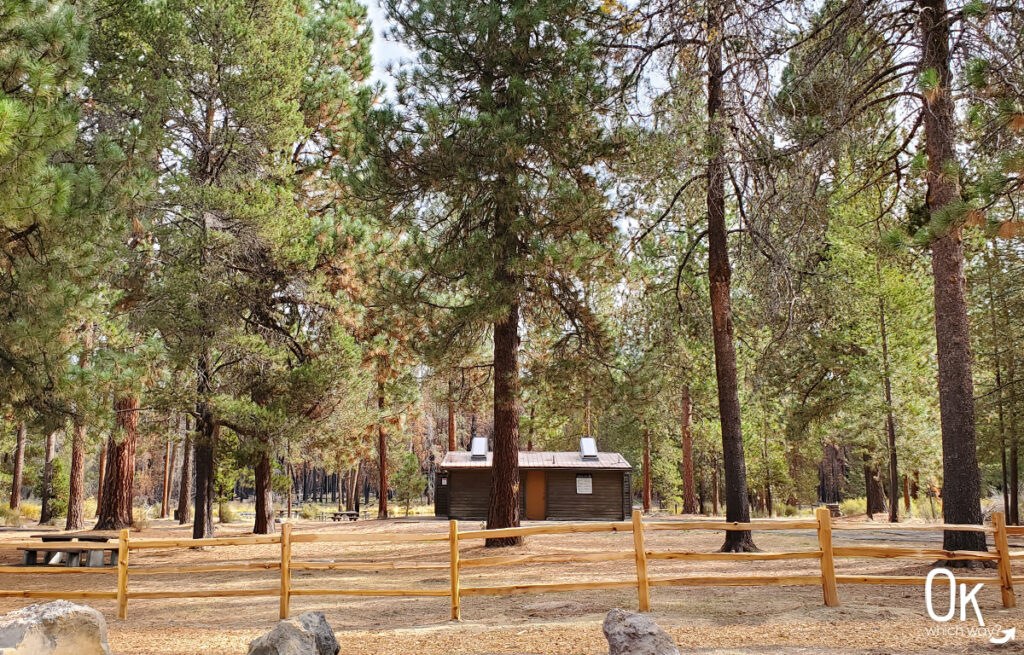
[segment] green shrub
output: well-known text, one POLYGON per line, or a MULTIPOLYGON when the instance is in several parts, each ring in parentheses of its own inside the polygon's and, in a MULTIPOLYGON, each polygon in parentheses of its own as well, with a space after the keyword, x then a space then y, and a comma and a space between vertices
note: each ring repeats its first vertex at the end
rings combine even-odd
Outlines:
POLYGON ((319 513, 318 507, 312 503, 305 503, 300 509, 298 513, 301 518, 309 520, 315 520, 319 513))
POLYGON ((797 508, 791 505, 787 504, 780 504, 776 509, 778 516, 787 517, 791 517, 795 516, 799 513, 797 508))
POLYGON ((851 498, 845 499, 840 502, 840 512, 845 516, 866 514, 867 510, 867 501, 866 497, 861 497, 857 498, 851 498))

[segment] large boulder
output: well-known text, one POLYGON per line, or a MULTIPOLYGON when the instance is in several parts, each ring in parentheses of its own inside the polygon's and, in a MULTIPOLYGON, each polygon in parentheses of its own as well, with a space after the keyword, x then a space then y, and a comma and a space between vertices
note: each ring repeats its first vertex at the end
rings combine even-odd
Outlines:
POLYGON ((679 651, 671 637, 648 616, 616 608, 609 611, 603 623, 603 630, 609 645, 610 655, 679 655, 679 651))
POLYGON ((327 623, 323 612, 307 612, 296 618, 279 621, 274 629, 252 641, 247 655, 337 655, 340 648, 333 631, 327 623))
POLYGON ((105 621, 101 613, 91 607, 79 605, 62 600, 32 605, 8 614, 0 619, 0 655, 110 655, 105 621))

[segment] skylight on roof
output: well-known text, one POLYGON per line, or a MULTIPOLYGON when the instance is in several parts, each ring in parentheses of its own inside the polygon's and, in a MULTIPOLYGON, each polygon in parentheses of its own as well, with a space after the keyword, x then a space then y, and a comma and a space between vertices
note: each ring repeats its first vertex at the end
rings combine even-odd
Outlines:
POLYGON ((476 460, 481 460, 486 459, 488 441, 486 437, 474 437, 471 444, 471 459, 476 460))
POLYGON ((596 460, 598 457, 598 452, 595 439, 591 437, 584 437, 580 439, 580 448, 581 458, 585 460, 596 460))

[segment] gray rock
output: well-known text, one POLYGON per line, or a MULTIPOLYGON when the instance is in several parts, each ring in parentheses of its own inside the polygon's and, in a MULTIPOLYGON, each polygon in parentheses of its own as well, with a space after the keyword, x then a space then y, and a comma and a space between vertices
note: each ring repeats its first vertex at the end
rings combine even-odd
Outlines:
POLYGON ((609 645, 611 655, 679 655, 679 651, 671 637, 648 616, 616 608, 609 611, 603 623, 603 630, 609 645))
POLYGON ((0 619, 0 655, 110 655, 105 621, 101 613, 90 607, 79 605, 62 600, 32 605, 8 614, 0 619))
POLYGON ((323 612, 306 612, 298 617, 298 620, 314 637, 317 655, 337 655, 340 650, 340 645, 336 638, 333 630, 326 621, 325 616, 323 612))
POLYGON ((331 628, 326 621, 324 614, 320 612, 308 612, 295 618, 280 621, 274 629, 252 641, 247 655, 337 655, 340 647, 331 628))

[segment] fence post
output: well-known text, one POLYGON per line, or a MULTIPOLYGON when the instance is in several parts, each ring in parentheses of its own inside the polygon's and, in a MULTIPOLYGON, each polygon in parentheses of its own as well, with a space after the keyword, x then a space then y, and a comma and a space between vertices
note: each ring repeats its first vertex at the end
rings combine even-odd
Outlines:
POLYGON ((637 578, 638 598, 639 611, 645 612, 650 610, 650 597, 647 570, 647 561, 644 540, 644 529, 641 512, 633 509, 632 518, 632 524, 634 543, 637 578))
POLYGON ((291 533, 292 525, 289 523, 283 523, 281 527, 281 559, 280 572, 281 576, 280 581, 280 618, 285 619, 289 618, 290 600, 290 575, 291 553, 291 533))
POLYGON ((1004 607, 1008 608, 1015 607, 1015 600, 1011 564, 1006 529, 1005 516, 1003 512, 994 512, 992 518, 994 527, 996 531, 994 539, 997 552, 999 556, 998 568, 1001 585, 1001 596, 1004 607))
POLYGON ((129 530, 126 528, 120 531, 118 544, 117 577, 118 582, 117 589, 118 618, 123 620, 127 618, 127 597, 128 577, 129 543, 129 530))
POLYGON ((818 540, 821 553, 820 561, 824 599, 825 605, 832 607, 839 605, 832 546, 831 513, 827 507, 819 507, 816 511, 818 540))
POLYGON ((458 530, 458 520, 450 520, 450 530, 449 534, 450 548, 451 619, 457 621, 461 621, 460 586, 460 560, 458 530))

